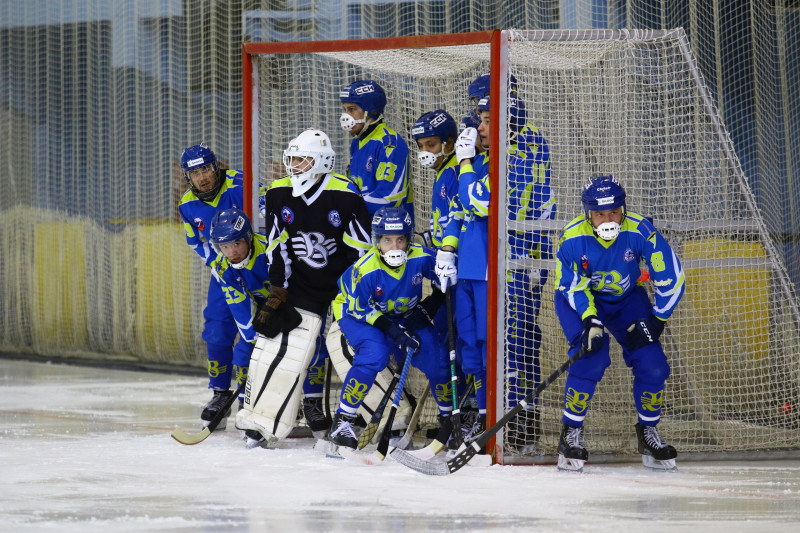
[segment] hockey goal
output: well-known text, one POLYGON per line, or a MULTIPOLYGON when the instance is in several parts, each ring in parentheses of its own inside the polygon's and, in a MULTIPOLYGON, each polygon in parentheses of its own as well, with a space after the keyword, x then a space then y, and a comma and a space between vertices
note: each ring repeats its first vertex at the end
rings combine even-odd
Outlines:
MULTIPOLYGON (((558 205, 555 219, 510 225, 504 194, 494 194, 491 212, 489 322, 489 424, 510 407, 506 379, 511 339, 507 339, 508 269, 553 270, 553 259, 512 261, 506 252, 507 231, 536 230, 548 231, 554 241, 564 223, 582 212, 579 197, 582 186, 590 175, 614 173, 628 190, 628 208, 651 217, 682 258, 687 280, 687 291, 662 340, 673 371, 665 392, 661 432, 683 454, 795 450, 800 448, 800 314, 795 293, 755 204, 725 128, 720 120, 681 29, 666 31, 506 31, 370 40, 244 44, 244 166, 254 213, 259 182, 266 183, 287 142, 305 128, 318 127, 329 133, 338 155, 337 172, 345 171, 350 137, 339 128, 339 88, 358 78, 376 79, 387 92, 386 122, 406 138, 410 147, 418 227, 427 227, 433 172, 418 167, 410 127, 423 112, 444 107, 457 121, 468 113, 467 85, 480 74, 492 72, 492 85, 492 123, 491 152, 505 154, 507 88, 513 74, 519 97, 526 105, 528 122, 539 128, 548 143, 551 156, 551 184, 558 205)), ((599 386, 586 421, 585 439, 593 459, 635 453, 635 421, 630 371, 624 366, 618 346, 612 342, 612 364, 599 386)), ((494 447, 503 463, 529 463, 553 459, 560 427, 564 381, 559 381, 545 391, 540 401, 543 425, 536 449, 523 455, 507 435, 499 434, 494 447)), ((540 364, 543 378, 565 360, 567 346, 553 309, 553 275, 543 289, 542 305, 536 321, 542 333, 540 364)), ((491 159, 492 191, 506 191, 507 160, 491 159)), ((413 383, 420 392, 425 382, 418 374, 413 383)), ((431 424, 435 412, 425 414, 431 424)))

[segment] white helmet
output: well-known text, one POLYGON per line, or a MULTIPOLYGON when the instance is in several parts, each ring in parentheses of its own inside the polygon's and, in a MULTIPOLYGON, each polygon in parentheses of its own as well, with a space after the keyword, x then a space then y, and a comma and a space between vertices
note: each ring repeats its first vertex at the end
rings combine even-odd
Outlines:
POLYGON ((320 177, 333 170, 335 158, 335 153, 328 137, 322 130, 310 129, 303 132, 290 142, 288 147, 283 154, 283 163, 292 183, 292 195, 297 197, 305 193, 315 184, 320 177), (302 158, 302 161, 296 164, 291 163, 294 157, 302 158))

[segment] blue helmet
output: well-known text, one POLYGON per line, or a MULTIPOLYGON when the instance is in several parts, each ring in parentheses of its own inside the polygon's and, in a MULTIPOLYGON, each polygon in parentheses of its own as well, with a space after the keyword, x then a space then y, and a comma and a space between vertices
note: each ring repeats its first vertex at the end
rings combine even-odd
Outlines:
POLYGON ((472 110, 469 114, 462 118, 460 128, 463 132, 464 129, 472 127, 477 129, 481 123, 481 119, 476 110, 472 110))
POLYGON ((592 177, 589 182, 585 186, 581 195, 581 199, 586 217, 589 218, 589 211, 604 211, 613 209, 619 207, 623 207, 623 215, 626 208, 626 193, 624 189, 617 179, 611 175, 592 177))
POLYGON ((383 112, 387 102, 386 94, 383 89, 377 82, 370 80, 361 80, 352 83, 346 86, 340 91, 339 96, 342 103, 355 103, 373 119, 377 119, 383 112))
MULTIPOLYGON (((525 125, 527 118, 527 114, 525 104, 517 98, 509 96, 508 98, 509 118, 509 126, 512 133, 519 133, 525 125)), ((490 111, 490 100, 489 96, 484 96, 478 103, 478 111, 490 111)))
POLYGON ((456 124, 453 117, 443 110, 439 109, 424 114, 418 118, 412 127, 411 133, 413 138, 417 140, 421 138, 437 136, 443 144, 452 139, 453 143, 458 137, 458 132, 456 124))
POLYGON ((184 172, 184 177, 195 195, 200 199, 204 201, 210 201, 216 196, 222 184, 222 181, 218 173, 217 160, 214 152, 209 149, 205 143, 202 143, 188 147, 184 150, 181 156, 181 167, 184 172), (210 165, 217 175, 215 185, 208 191, 203 192, 198 190, 195 186, 190 177, 191 172, 202 168, 210 165))
POLYGON ((211 224, 210 239, 213 245, 219 245, 225 243, 234 242, 244 238, 249 244, 253 237, 253 231, 251 223, 247 215, 241 210, 237 208, 230 208, 218 212, 214 217, 211 224))
MULTIPOLYGON (((486 73, 477 77, 468 87, 468 97, 471 99, 475 99, 476 102, 482 98, 489 95, 490 89, 490 74, 486 73)), ((516 77, 511 73, 509 83, 509 92, 510 96, 517 97, 518 87, 516 77)))
MULTIPOLYGON (((409 213, 402 207, 387 207, 379 208, 375 213, 372 220, 372 243, 380 251, 379 243, 381 236, 388 235, 405 235, 407 239, 407 243, 410 244, 413 236, 413 222, 409 213)), ((398 267, 405 263, 407 256, 407 246, 405 250, 391 250, 385 253, 381 251, 380 254, 385 263, 391 267, 398 267)))

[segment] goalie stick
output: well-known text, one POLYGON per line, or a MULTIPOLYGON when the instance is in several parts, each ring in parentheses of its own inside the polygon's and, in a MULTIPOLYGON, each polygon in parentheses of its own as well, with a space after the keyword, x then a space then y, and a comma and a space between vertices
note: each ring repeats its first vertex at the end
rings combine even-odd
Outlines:
POLYGON ((386 423, 377 448, 375 452, 381 460, 384 460, 388 452, 391 430, 394 420, 401 398, 406 379, 408 375, 412 359, 414 354, 414 350, 410 348, 407 351, 406 356, 396 389, 393 401, 388 418, 386 423))
POLYGON ((427 475, 436 475, 443 476, 451 474, 457 471, 467 464, 491 439, 501 429, 524 408, 535 399, 576 361, 584 355, 585 351, 580 349, 549 376, 513 408, 506 413, 500 420, 481 434, 456 455, 445 463, 434 463, 418 458, 403 450, 396 449, 391 453, 394 459, 410 468, 427 475))
POLYGON ((228 412, 246 385, 246 380, 243 381, 236 390, 228 399, 221 410, 215 416, 199 433, 189 433, 185 432, 179 428, 174 430, 171 435, 173 439, 184 445, 194 445, 206 439, 216 429, 223 419, 228 416, 228 412))

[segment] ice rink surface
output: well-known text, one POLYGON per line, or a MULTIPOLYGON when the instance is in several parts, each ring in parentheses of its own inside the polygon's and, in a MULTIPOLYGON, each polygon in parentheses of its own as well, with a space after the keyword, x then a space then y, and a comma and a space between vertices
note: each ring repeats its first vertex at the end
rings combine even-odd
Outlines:
POLYGON ((275 450, 246 450, 229 419, 229 428, 194 446, 182 446, 169 436, 174 427, 199 432, 199 411, 210 396, 204 378, 151 372, 110 369, 0 358, 2 381, 0 389, 0 532, 52 531, 61 533, 82 532, 360 532, 605 531, 800 532, 800 461, 679 462, 678 473, 649 472, 636 463, 594 465, 587 463, 584 474, 558 472, 554 466, 511 466, 467 467, 447 477, 427 477, 390 460, 377 466, 327 458, 313 449, 313 439, 293 439, 275 450))

